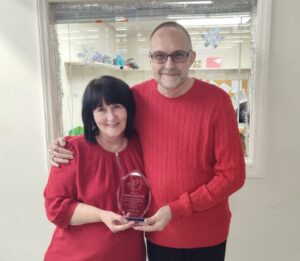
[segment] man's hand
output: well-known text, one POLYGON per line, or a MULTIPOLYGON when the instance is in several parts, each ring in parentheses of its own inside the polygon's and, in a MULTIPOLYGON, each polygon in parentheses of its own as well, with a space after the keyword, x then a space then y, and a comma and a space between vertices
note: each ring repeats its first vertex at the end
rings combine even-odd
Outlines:
POLYGON ((136 226, 132 227, 136 230, 139 230, 147 232, 158 231, 162 231, 172 218, 172 214, 169 206, 167 205, 162 207, 151 217, 150 218, 146 218, 143 225, 136 226))
POLYGON ((69 163, 69 159, 73 159, 73 153, 69 150, 63 148, 66 144, 66 143, 63 137, 61 137, 57 139, 51 144, 49 149, 48 152, 51 157, 51 159, 50 161, 52 166, 59 167, 59 164, 65 164, 69 163))

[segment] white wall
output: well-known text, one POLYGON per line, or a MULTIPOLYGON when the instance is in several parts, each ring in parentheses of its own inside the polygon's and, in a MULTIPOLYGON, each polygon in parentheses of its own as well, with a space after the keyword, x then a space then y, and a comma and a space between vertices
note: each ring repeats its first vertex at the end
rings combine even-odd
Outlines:
POLYGON ((270 46, 269 72, 267 85, 266 112, 264 140, 262 145, 263 153, 262 164, 259 169, 264 179, 253 179, 247 180, 245 188, 232 198, 233 215, 231 235, 229 239, 227 261, 293 261, 300 260, 300 227, 299 223, 300 217, 300 208, 299 199, 300 193, 299 156, 300 140, 299 101, 300 97, 299 78, 300 68, 299 64, 300 58, 299 51, 300 33, 298 29, 300 22, 299 12, 300 4, 299 0, 288 0, 284 1, 274 0, 272 4, 272 24, 270 46))
POLYGON ((38 34, 36 0, 2 0, 0 11, 0 124, 1 135, 0 140, 0 261, 42 260, 43 253, 50 239, 50 227, 45 218, 43 207, 42 191, 47 175, 45 133, 42 88, 38 34))
MULTIPOLYGON (((263 179, 248 179, 244 188, 231 199, 233 216, 226 261, 293 261, 300 260, 300 227, 299 186, 300 180, 298 164, 300 143, 298 136, 300 132, 299 107, 300 90, 298 81, 299 71, 299 47, 300 38, 297 26, 300 22, 298 12, 300 5, 299 0, 273 1, 272 28, 270 46, 270 68, 267 87, 267 106, 265 125, 265 139, 263 143, 263 159, 260 168, 263 179)), ((50 239, 52 228, 44 217, 42 192, 47 174, 42 88, 38 46, 38 33, 35 0, 3 0, 0 15, 0 117, 1 121, 0 154, 1 173, 0 178, 0 261, 42 260, 42 255, 50 239)))

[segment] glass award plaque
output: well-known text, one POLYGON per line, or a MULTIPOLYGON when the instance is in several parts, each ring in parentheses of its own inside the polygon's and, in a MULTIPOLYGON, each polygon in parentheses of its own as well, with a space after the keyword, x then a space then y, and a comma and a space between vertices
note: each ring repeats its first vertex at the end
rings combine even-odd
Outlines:
POLYGON ((145 176, 138 172, 134 171, 125 176, 120 179, 119 187, 117 193, 117 198, 119 211, 129 220, 132 221, 140 222, 144 221, 144 216, 146 213, 148 211, 151 199, 151 194, 149 185, 148 181, 145 176))

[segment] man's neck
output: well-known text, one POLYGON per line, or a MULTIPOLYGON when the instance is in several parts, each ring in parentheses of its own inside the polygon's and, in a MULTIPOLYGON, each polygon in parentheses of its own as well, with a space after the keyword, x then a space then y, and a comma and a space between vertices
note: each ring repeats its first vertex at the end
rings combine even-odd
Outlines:
POLYGON ((193 85, 195 80, 194 79, 194 78, 189 77, 191 78, 188 78, 186 82, 185 82, 181 85, 175 88, 167 88, 163 87, 158 84, 158 92, 162 95, 169 98, 175 98, 180 96, 184 94, 190 90, 193 85))

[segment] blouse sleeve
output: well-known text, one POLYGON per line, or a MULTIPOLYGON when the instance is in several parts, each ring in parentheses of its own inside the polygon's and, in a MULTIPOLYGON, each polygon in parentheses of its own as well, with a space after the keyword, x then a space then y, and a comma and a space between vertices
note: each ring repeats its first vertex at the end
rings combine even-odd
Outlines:
MULTIPOLYGON (((76 153, 74 153, 74 158, 70 163, 65 165, 63 163, 59 168, 53 167, 51 168, 47 184, 44 191, 45 206, 46 212, 48 219, 56 225, 61 228, 68 228, 70 221, 75 209, 79 202, 77 201, 76 178, 76 173, 77 171, 76 166, 77 164, 76 153)), ((74 152, 74 150, 68 145, 69 149, 70 149, 74 152)))

